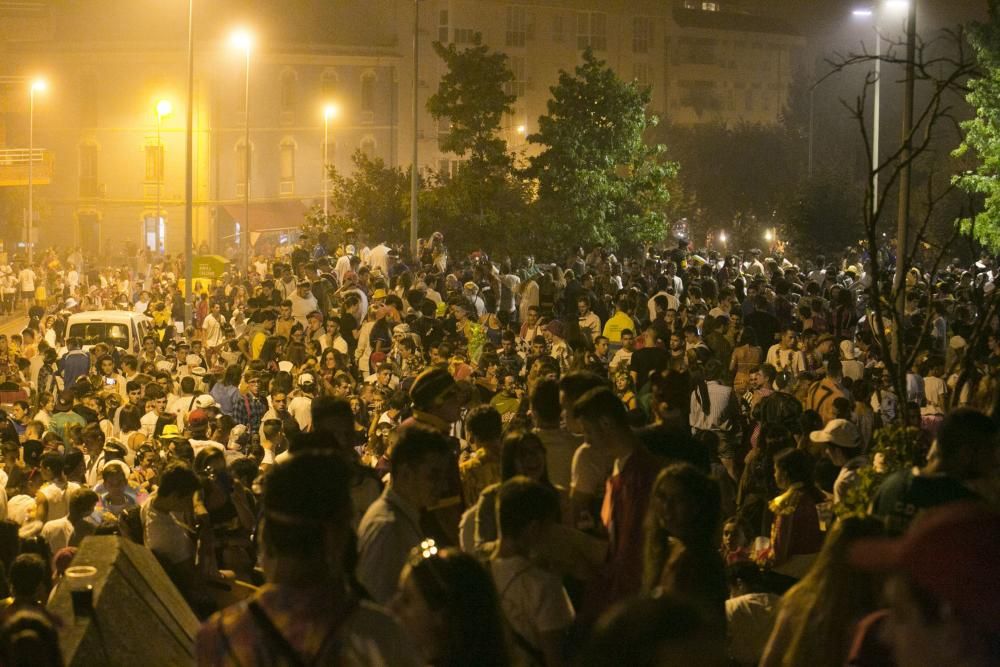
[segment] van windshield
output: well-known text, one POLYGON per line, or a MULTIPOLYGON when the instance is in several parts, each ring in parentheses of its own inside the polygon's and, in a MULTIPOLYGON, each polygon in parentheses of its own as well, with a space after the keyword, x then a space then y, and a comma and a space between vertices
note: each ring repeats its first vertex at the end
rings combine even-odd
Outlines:
POLYGON ((117 347, 128 349, 128 328, 126 323, 91 322, 80 322, 71 325, 68 333, 68 337, 79 337, 84 346, 91 346, 101 342, 113 344, 117 347))

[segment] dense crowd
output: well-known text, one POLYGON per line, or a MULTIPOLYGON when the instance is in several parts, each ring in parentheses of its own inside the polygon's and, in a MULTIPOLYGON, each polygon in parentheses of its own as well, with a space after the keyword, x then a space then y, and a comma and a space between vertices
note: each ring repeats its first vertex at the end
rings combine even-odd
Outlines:
POLYGON ((440 233, 421 241, 418 258, 349 230, 339 237, 304 235, 272 256, 255 256, 247 272, 233 268, 196 294, 191 320, 186 321, 180 258, 137 255, 132 265, 101 268, 77 253, 41 255, 33 267, 16 262, 0 271, 5 312, 29 315, 21 334, 0 337, 0 400, 10 407, 0 421, 2 562, 7 598, 0 663, 18 665, 17 653, 53 645, 59 622, 42 605, 88 535, 119 534, 149 548, 203 623, 197 641, 198 664, 547 665, 988 665, 1000 663, 1000 546, 998 428, 1000 325, 990 305, 998 272, 992 257, 907 273, 906 315, 890 323, 919 352, 906 372, 905 396, 890 376, 870 306, 880 282, 864 246, 795 263, 778 252, 696 252, 685 243, 627 258, 600 247, 545 265, 529 257, 450 256, 440 233), (127 310, 149 317, 138 350, 122 349, 117 340, 75 335, 66 322, 75 312, 127 310))

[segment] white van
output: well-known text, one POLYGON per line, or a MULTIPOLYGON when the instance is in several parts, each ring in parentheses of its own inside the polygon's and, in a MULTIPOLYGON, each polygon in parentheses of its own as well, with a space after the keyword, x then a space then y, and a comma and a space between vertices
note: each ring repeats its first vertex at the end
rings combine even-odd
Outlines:
POLYGON ((108 310, 104 311, 92 311, 72 314, 68 319, 66 337, 80 337, 85 352, 95 345, 102 342, 114 345, 120 349, 137 356, 141 351, 142 340, 152 329, 152 319, 146 316, 132 311, 108 310))

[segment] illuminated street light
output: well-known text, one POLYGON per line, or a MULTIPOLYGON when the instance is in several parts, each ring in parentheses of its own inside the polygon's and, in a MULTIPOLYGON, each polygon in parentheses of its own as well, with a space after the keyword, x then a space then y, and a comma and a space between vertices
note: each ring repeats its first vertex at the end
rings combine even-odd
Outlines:
POLYGON ((324 107, 324 133, 323 156, 323 176, 324 198, 324 220, 328 218, 329 196, 328 188, 329 184, 329 166, 328 155, 329 133, 329 121, 334 118, 339 114, 339 107, 335 104, 330 103, 324 107))
POLYGON ((251 161, 250 130, 249 102, 250 86, 250 55, 253 44, 253 37, 247 29, 237 29, 231 35, 231 43, 235 47, 245 52, 245 94, 244 107, 245 111, 244 144, 245 167, 244 200, 244 218, 241 230, 241 241, 243 246, 244 264, 248 276, 250 268, 250 235, 249 214, 251 161))
POLYGON ((164 117, 170 115, 172 112, 172 103, 168 100, 159 100, 156 105, 156 112, 159 117, 164 117))
POLYGON ((727 236, 725 232, 721 231, 718 236, 718 239, 721 244, 726 244, 727 240, 727 236))
POLYGON ((32 239, 33 211, 33 164, 35 160, 33 142, 33 114, 35 94, 45 92, 48 88, 47 83, 43 78, 37 78, 31 82, 29 90, 29 142, 28 165, 28 217, 26 229, 27 235, 27 250, 28 266, 30 267, 32 263, 33 248, 32 239))
POLYGON ((774 237, 774 233, 771 229, 767 229, 765 232, 764 236, 765 240, 769 242, 773 241, 774 237))
POLYGON ((910 4, 908 0, 886 0, 884 4, 885 8, 889 10, 896 11, 905 12, 909 10, 910 4))
POLYGON ((873 10, 869 8, 860 8, 852 11, 852 15, 859 18, 863 17, 865 18, 873 16, 873 10))
POLYGON ((526 128, 524 124, 517 126, 516 130, 518 135, 524 135, 526 132, 526 128))

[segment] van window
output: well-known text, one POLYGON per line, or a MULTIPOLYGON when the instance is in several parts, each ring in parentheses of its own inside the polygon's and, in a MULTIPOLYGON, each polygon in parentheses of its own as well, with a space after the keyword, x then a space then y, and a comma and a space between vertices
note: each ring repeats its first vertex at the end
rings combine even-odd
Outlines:
POLYGON ((132 338, 135 343, 136 341, 136 347, 138 347, 138 343, 141 339, 138 334, 136 322, 132 320, 131 324, 132 334, 132 338))
POLYGON ((85 346, 91 346, 101 342, 109 343, 121 348, 128 348, 128 328, 126 323, 91 322, 80 322, 71 324, 68 337, 79 337, 85 346))

